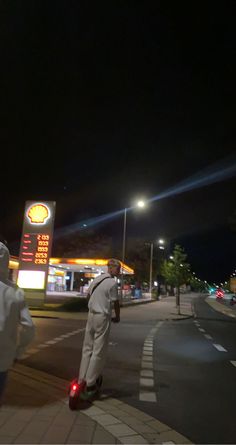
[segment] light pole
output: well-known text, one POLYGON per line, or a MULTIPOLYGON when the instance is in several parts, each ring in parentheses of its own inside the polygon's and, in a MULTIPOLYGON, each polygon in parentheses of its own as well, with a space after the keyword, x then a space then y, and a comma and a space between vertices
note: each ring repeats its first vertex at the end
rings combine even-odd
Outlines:
POLYGON ((126 241, 126 230, 127 214, 127 208, 124 209, 124 214, 123 231, 123 237, 122 254, 122 261, 124 264, 125 258, 126 241))
MULTIPOLYGON (((153 251, 154 243, 152 242, 148 244, 150 244, 150 263, 149 280, 149 290, 150 296, 151 298, 152 290, 152 280, 153 262, 153 251)), ((163 239, 159 239, 157 242, 159 249, 164 250, 164 243, 165 243, 163 239)))
POLYGON ((149 284, 149 290, 150 296, 151 298, 152 290, 152 271, 153 255, 153 243, 154 242, 150 243, 150 267, 149 284))
MULTIPOLYGON (((123 234, 122 253, 122 262, 124 265, 125 260, 126 248, 126 236, 127 218, 127 208, 124 209, 123 229, 123 234)), ((124 281, 123 268, 121 268, 121 296, 123 299, 124 293, 123 287, 124 281)), ((145 207, 145 203, 143 200, 139 200, 141 201, 138 201, 135 207, 141 208, 145 207)))

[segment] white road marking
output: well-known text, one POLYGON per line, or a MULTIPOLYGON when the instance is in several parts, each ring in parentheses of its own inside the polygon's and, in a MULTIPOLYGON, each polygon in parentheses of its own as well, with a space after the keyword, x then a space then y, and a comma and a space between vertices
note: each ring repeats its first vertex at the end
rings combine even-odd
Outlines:
POLYGON ((206 332, 205 329, 201 328, 199 328, 199 331, 202 332, 206 332))
POLYGON ((153 387, 154 385, 154 380, 150 378, 140 378, 140 386, 145 387, 153 387))
POLYGON ((152 356, 152 351, 149 351, 143 350, 143 356, 146 356, 144 355, 148 356, 152 356))
POLYGON ((151 402, 155 402, 153 403, 157 402, 156 394, 153 392, 144 392, 140 391, 139 398, 140 401, 151 402))
POLYGON ((163 322, 158 322, 155 328, 152 328, 148 335, 145 339, 143 348, 143 352, 141 364, 140 377, 140 385, 139 400, 147 402, 156 402, 157 400, 155 392, 150 392, 152 391, 146 392, 142 391, 142 388, 153 388, 154 386, 153 358, 153 349, 154 337, 159 328, 163 322))
MULTIPOLYGON (((65 338, 69 338, 69 337, 85 330, 85 328, 81 329, 78 329, 74 331, 72 331, 66 334, 64 334, 59 337, 55 337, 54 339, 47 341, 44 343, 39 345, 35 348, 28 349, 26 353, 21 357, 21 359, 25 359, 29 357, 29 356, 38 352, 39 352, 40 349, 46 348, 59 342, 65 339, 65 338)), ((117 344, 116 342, 115 344, 117 344)))
POLYGON ((203 335, 205 336, 205 338, 209 339, 207 340, 212 340, 213 339, 211 335, 207 334, 203 335))
POLYGON ((143 355, 142 359, 143 361, 152 362, 153 360, 152 354, 151 356, 143 355))
POLYGON ((142 369, 153 369, 153 362, 142 361, 141 363, 142 369))
POLYGON ((153 378, 154 376, 154 374, 152 370, 141 370, 140 376, 141 375, 143 377, 149 377, 153 378))
POLYGON ((236 367, 236 361, 230 361, 231 364, 236 367))
POLYGON ((227 352, 227 350, 220 345, 218 344, 213 344, 213 345, 218 351, 223 352, 227 352))

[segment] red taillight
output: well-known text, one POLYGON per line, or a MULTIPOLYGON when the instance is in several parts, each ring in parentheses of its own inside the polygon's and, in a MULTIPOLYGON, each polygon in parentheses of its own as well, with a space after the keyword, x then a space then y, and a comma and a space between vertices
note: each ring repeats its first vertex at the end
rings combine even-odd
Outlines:
POLYGON ((72 387, 72 388, 74 391, 78 388, 78 384, 74 384, 72 387))

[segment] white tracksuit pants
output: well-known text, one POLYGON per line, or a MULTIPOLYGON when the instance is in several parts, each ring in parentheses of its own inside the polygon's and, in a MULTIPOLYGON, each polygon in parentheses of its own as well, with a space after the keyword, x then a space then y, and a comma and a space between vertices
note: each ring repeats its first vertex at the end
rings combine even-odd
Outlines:
POLYGON ((96 383, 96 379, 101 375, 105 362, 108 344, 109 335, 111 323, 111 316, 99 313, 93 313, 89 312, 87 322, 84 340, 83 344, 82 357, 80 365, 79 378, 81 380, 86 380, 88 386, 92 386, 96 383))

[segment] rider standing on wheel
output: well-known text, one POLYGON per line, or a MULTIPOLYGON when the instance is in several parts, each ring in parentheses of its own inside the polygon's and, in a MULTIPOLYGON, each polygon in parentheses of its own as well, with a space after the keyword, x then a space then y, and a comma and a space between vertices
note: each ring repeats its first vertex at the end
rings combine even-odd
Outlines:
POLYGON ((120 272, 120 261, 115 259, 110 259, 107 264, 108 266, 108 273, 96 277, 89 288, 88 293, 89 302, 88 305, 89 310, 83 345, 82 356, 79 373, 79 383, 86 381, 86 390, 81 394, 80 399, 87 400, 94 396, 98 389, 98 381, 104 367, 106 357, 111 321, 120 322, 120 308, 117 283, 114 277, 118 276, 120 272), (112 312, 112 304, 114 303, 115 318, 111 318, 112 312))

